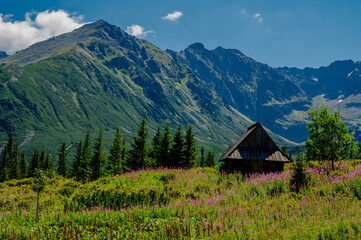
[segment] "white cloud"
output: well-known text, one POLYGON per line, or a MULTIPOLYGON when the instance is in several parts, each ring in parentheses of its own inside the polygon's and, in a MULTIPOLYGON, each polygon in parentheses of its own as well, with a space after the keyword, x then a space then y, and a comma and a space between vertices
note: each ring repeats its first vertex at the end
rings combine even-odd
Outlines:
POLYGON ((243 15, 247 15, 247 10, 245 9, 241 9, 240 13, 243 15))
POLYGON ((6 15, 0 14, 0 50, 6 51, 8 54, 12 54, 37 42, 45 40, 53 36, 56 36, 71 31, 84 25, 83 20, 83 16, 75 16, 70 14, 63 10, 55 10, 51 11, 47 10, 43 12, 38 12, 26 13, 24 21, 15 21, 11 20, 12 15, 6 15))
POLYGON ((183 13, 179 11, 175 11, 172 13, 168 13, 167 16, 162 17, 162 19, 167 20, 173 21, 177 21, 182 15, 183 17, 183 13))
POLYGON ((155 33, 152 31, 145 31, 144 32, 145 28, 139 25, 136 25, 134 24, 130 26, 127 26, 127 28, 126 32, 129 34, 134 36, 138 38, 144 38, 150 33, 155 33))
POLYGON ((263 18, 262 18, 260 13, 257 13, 253 15, 254 20, 255 19, 260 23, 264 22, 263 21, 263 18))

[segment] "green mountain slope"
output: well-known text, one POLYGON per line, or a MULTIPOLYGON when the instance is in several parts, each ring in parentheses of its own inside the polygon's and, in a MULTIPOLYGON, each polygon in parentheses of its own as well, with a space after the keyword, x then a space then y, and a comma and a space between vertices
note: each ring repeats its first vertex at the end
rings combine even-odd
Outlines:
MULTIPOLYGON (((148 42, 129 35, 120 29, 103 21, 99 21, 85 26, 72 32, 34 45, 14 55, 4 59, 0 69, 0 137, 3 142, 9 133, 13 131, 19 143, 27 136, 23 149, 44 148, 55 154, 62 141, 75 145, 88 129, 94 134, 101 125, 105 128, 105 140, 109 143, 117 127, 122 127, 126 136, 133 135, 141 118, 146 115, 152 130, 168 121, 173 129, 179 124, 185 125, 192 124, 200 143, 219 152, 223 150, 243 133, 251 121, 232 106, 226 105, 220 97, 184 63, 173 58, 171 54, 161 50, 148 42)), ((277 141, 282 144, 292 144, 286 140, 274 135, 277 141)))

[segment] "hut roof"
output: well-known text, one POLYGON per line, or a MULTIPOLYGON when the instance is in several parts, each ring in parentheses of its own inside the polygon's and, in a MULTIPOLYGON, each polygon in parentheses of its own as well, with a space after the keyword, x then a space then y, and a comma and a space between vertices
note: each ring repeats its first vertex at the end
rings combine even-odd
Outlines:
POLYGON ((238 139, 235 143, 222 157, 219 161, 223 161, 227 159, 252 160, 264 160, 269 161, 290 162, 292 161, 274 142, 268 134, 261 125, 261 124, 257 122, 250 126, 240 139, 238 139))

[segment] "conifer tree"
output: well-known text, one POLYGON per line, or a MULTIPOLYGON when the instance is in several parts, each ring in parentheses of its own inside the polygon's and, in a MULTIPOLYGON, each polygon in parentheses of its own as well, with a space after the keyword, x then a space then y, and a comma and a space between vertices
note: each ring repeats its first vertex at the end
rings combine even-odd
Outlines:
POLYGON ((197 153, 196 142, 191 125, 190 124, 188 128, 186 131, 185 137, 184 156, 184 160, 182 166, 184 168, 191 168, 195 166, 197 153))
POLYGON ((158 127, 156 132, 152 140, 152 143, 150 152, 150 156, 152 160, 153 166, 153 167, 157 167, 161 166, 160 160, 161 144, 162 136, 160 128, 158 127))
POLYGON ((82 146, 82 140, 80 140, 80 142, 78 144, 76 153, 72 164, 72 168, 71 175, 77 179, 78 180, 82 179, 81 173, 80 166, 82 159, 82 155, 83 151, 82 146))
POLYGON ((66 163, 66 159, 67 153, 66 148, 66 144, 67 143, 63 142, 59 150, 59 156, 57 168, 57 173, 62 176, 65 177, 66 177, 67 172, 66 163))
MULTIPOLYGON (((13 137, 12 133, 9 137, 7 144, 6 144, 2 153, 0 165, 0 181, 6 181, 16 177, 17 159, 17 155, 14 164, 14 152, 13 141, 13 137)), ((17 153, 17 148, 16 150, 16 155, 17 153)))
POLYGON ((205 148, 201 147, 201 155, 199 165, 200 167, 204 167, 205 163, 204 153, 204 149, 205 148))
POLYGON ((22 178, 26 178, 27 176, 27 171, 28 165, 27 167, 26 157, 24 152, 22 152, 22 153, 19 165, 19 176, 20 180, 22 178))
POLYGON ((34 153, 30 162, 29 171, 29 177, 33 177, 35 172, 35 169, 40 169, 39 160, 39 154, 38 150, 34 150, 34 153))
POLYGON ((170 150, 170 162, 171 162, 170 166, 173 167, 177 168, 181 166, 181 164, 184 160, 184 140, 183 131, 181 125, 178 125, 178 126, 173 138, 173 142, 172 146, 170 150))
POLYGON ((10 164, 9 168, 10 172, 10 178, 13 179, 19 179, 19 169, 18 152, 18 146, 17 144, 13 146, 13 147, 9 153, 10 157, 10 164))
POLYGON ((82 150, 79 167, 79 174, 81 179, 87 179, 89 178, 91 174, 90 171, 91 171, 90 167, 90 163, 92 158, 91 145, 90 138, 90 134, 88 130, 84 139, 84 143, 82 149, 82 150))
POLYGON ((123 169, 124 171, 127 170, 126 162, 127 156, 127 151, 126 146, 127 148, 126 142, 124 137, 122 141, 123 148, 122 150, 121 157, 123 160, 123 169))
POLYGON ((162 134, 159 159, 160 165, 164 167, 168 167, 171 166, 169 156, 170 158, 170 146, 171 142, 169 126, 167 122, 164 127, 164 133, 162 134))
POLYGON ((94 152, 91 162, 90 169, 91 167, 91 177, 94 181, 95 180, 101 177, 101 168, 104 161, 103 146, 103 132, 102 128, 100 128, 98 136, 95 141, 94 146, 93 148, 94 152))
POLYGON ((40 155, 39 160, 39 167, 38 165, 39 169, 40 169, 44 171, 46 171, 46 165, 45 167, 46 163, 46 154, 44 149, 43 149, 40 155))
POLYGON ((207 167, 211 167, 215 166, 214 153, 210 151, 209 150, 207 157, 205 161, 205 166, 207 167))
POLYGON ((8 145, 5 145, 4 149, 2 153, 0 167, 0 182, 6 181, 10 179, 9 166, 8 168, 10 161, 10 155, 8 149, 8 145))
POLYGON ((51 159, 49 154, 46 154, 46 155, 43 167, 44 171, 51 172, 49 171, 53 171, 53 163, 51 159))
POLYGON ((148 145, 147 140, 148 134, 148 130, 146 126, 146 121, 144 117, 141 122, 140 126, 137 131, 137 136, 133 137, 133 141, 131 145, 131 150, 129 151, 129 155, 128 159, 127 164, 130 170, 136 170, 141 169, 145 167, 148 159, 148 145))
POLYGON ((124 170, 123 168, 124 164, 123 152, 125 148, 124 144, 123 146, 122 135, 120 129, 118 128, 115 135, 112 145, 109 151, 110 153, 107 164, 106 169, 110 175, 117 175, 121 174, 124 170))

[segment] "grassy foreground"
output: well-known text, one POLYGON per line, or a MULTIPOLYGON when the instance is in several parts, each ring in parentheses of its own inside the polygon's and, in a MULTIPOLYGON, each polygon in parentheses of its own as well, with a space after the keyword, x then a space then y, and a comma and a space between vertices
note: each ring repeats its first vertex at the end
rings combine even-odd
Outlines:
POLYGON ((238 174, 227 175, 218 173, 215 169, 208 168, 184 170, 170 169, 145 170, 127 173, 120 176, 99 179, 95 182, 81 183, 58 177, 50 180, 40 200, 41 208, 39 223, 35 222, 36 195, 31 189, 31 179, 11 181, 0 184, 0 239, 167 239, 320 239, 348 239, 361 237, 361 166, 356 162, 341 163, 338 171, 332 172, 326 167, 316 167, 306 169, 312 178, 310 184, 297 194, 289 190, 290 170, 280 173, 253 175, 245 178, 238 174))

